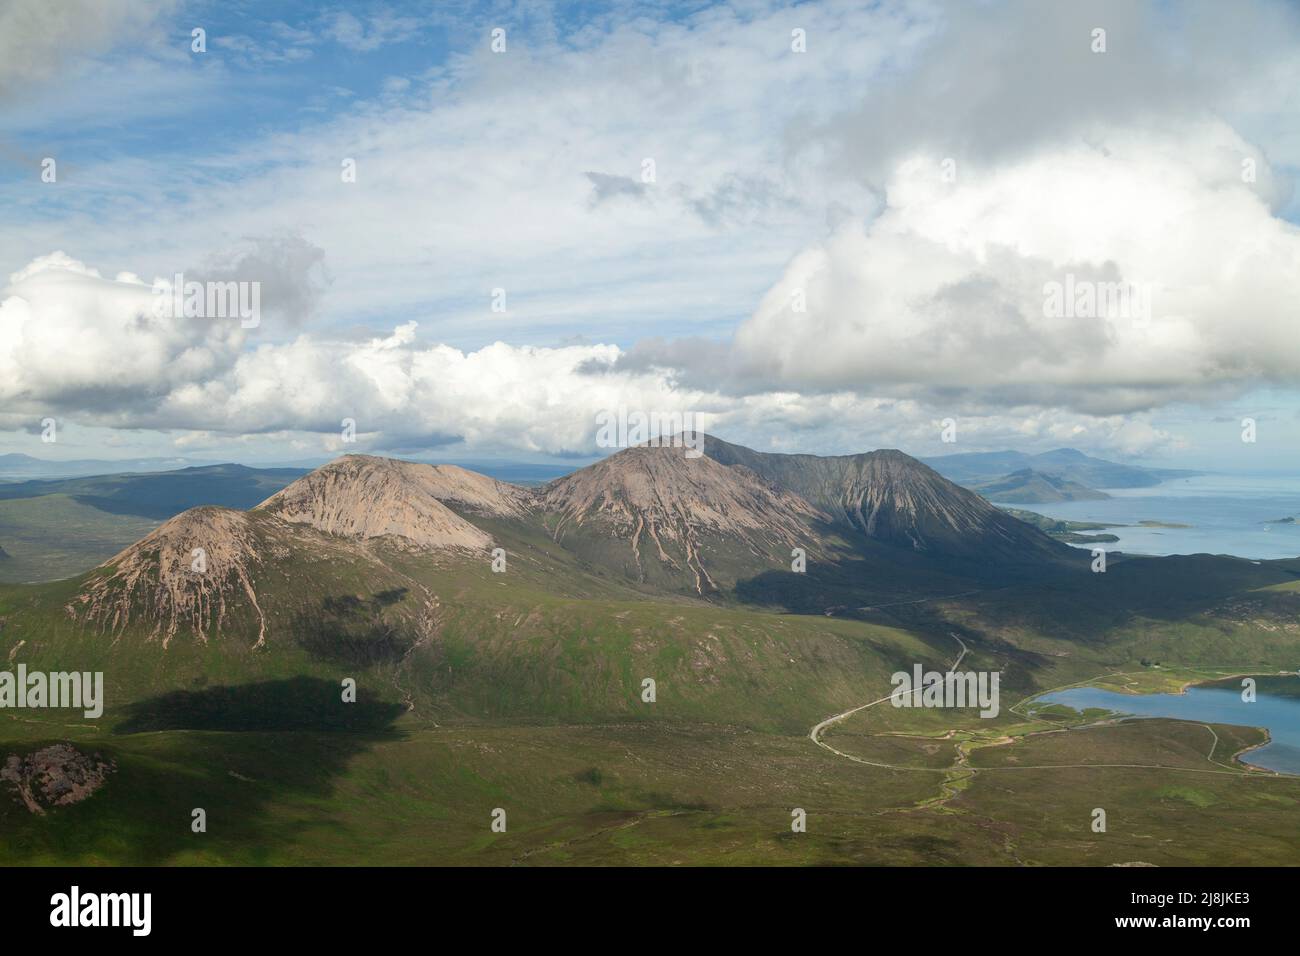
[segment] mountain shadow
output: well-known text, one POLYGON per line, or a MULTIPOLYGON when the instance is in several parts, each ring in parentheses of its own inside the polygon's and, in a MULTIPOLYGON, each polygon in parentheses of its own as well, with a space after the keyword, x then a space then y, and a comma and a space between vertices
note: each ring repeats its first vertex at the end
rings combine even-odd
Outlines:
POLYGON ((218 686, 195 691, 176 691, 126 705, 126 717, 112 730, 115 735, 178 730, 253 732, 279 731, 342 732, 379 736, 395 736, 394 721, 405 710, 401 704, 373 699, 362 691, 355 702, 343 702, 341 684, 313 677, 296 677, 288 679, 233 686, 218 686))
POLYGON ((376 593, 368 598, 349 595, 325 598, 319 606, 295 613, 290 624, 296 643, 314 658, 336 664, 363 668, 382 663, 400 661, 418 640, 414 630, 404 621, 387 619, 385 610, 401 603, 409 593, 407 588, 395 588, 376 593))
MULTIPOLYGON (((170 693, 134 704, 128 717, 111 735, 72 744, 116 766, 100 789, 81 803, 51 809, 45 816, 34 815, 0 785, 0 864, 39 860, 74 865, 263 865, 296 859, 296 846, 309 846, 322 829, 338 829, 338 821, 318 808, 329 804, 355 760, 376 747, 401 741, 403 735, 393 726, 401 705, 369 699, 364 682, 356 703, 343 703, 338 683, 306 677, 239 686, 170 693), (204 829, 194 829, 201 810, 204 829)), ((0 742, 0 757, 32 753, 61 739, 0 742)))
POLYGON ((821 522, 813 524, 825 549, 820 555, 809 555, 804 572, 771 569, 736 582, 734 594, 743 603, 804 614, 821 613, 852 616, 855 610, 908 603, 962 593, 1003 589, 1013 585, 1034 584, 1086 566, 1087 552, 1069 549, 1058 559, 1046 562, 991 560, 923 551, 882 543, 850 529, 821 522))

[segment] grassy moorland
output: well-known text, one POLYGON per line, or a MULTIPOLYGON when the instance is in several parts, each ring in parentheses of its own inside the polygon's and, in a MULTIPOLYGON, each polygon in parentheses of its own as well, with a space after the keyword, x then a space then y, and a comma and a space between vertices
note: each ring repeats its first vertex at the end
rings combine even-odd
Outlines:
POLYGON ((215 505, 242 509, 252 507, 303 474, 302 469, 262 469, 226 464, 154 473, 107 474, 102 476, 0 482, 0 582, 20 583, 52 581, 72 577, 102 563, 153 530, 160 522, 196 505, 215 505))
POLYGON ((836 864, 1293 863, 1300 780, 1248 771, 1232 755, 1263 740, 1259 730, 1173 721, 1114 722, 1023 707, 1042 691, 1085 680, 1148 691, 1240 672, 1270 673, 1294 665, 1297 562, 1120 561, 1109 572, 900 603, 789 613, 778 608, 647 595, 588 569, 542 540, 513 542, 508 573, 393 553, 380 565, 334 561, 288 591, 269 567, 258 587, 269 617, 267 645, 254 649, 246 620, 203 640, 181 633, 164 650, 146 626, 108 634, 73 620, 66 609, 82 582, 0 588, 0 647, 32 668, 103 670, 109 703, 98 722, 69 711, 7 711, 0 715, 0 751, 21 754, 60 740, 114 760, 117 769, 94 798, 37 817, 16 802, 0 801, 0 863, 279 864, 836 864), (821 719, 890 693, 889 674, 917 663, 942 668, 957 654, 957 636, 970 650, 963 667, 1002 672, 1002 712, 992 721, 949 710, 869 708, 829 728, 820 748, 807 735, 821 719), (435 620, 418 622, 412 595, 425 588, 435 599, 435 620), (340 681, 358 680, 357 703, 342 703, 340 681), (207 833, 189 830, 195 807, 208 811, 207 833), (1107 809, 1107 833, 1092 833, 1091 812, 1107 809), (495 807, 507 810, 506 834, 489 829, 495 807), (794 808, 807 811, 807 833, 789 828, 794 808), (655 702, 641 700, 643 679, 656 681, 655 702))
POLYGON ((71 577, 105 560, 154 529, 159 521, 141 516, 109 513, 61 493, 31 498, 0 500, 0 541, 6 556, 0 559, 0 581, 11 583, 39 582, 71 577))

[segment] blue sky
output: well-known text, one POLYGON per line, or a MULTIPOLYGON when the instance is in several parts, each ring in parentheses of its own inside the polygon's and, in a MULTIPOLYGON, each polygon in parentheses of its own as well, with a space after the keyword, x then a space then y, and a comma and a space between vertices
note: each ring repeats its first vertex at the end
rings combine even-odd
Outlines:
POLYGON ((1254 2, 1230 12, 1215 4, 850 3, 621 4, 350 3, 0 2, 0 209, 0 450, 64 458, 174 455, 268 463, 359 450, 458 459, 596 456, 596 413, 614 408, 685 413, 719 435, 763 449, 837 453, 895 446, 916 454, 1073 446, 1098 455, 1193 467, 1288 469, 1300 464, 1300 339, 1294 333, 1300 261, 1295 173, 1300 166, 1300 30, 1293 4, 1254 2), (264 311, 255 329, 222 319, 148 316, 153 284, 174 277, 259 284, 264 311), (1149 290, 1150 315, 1047 316, 1045 288, 1065 280, 1149 290), (41 443, 42 421, 57 420, 59 442, 41 443), (1242 419, 1256 420, 1257 441, 1241 442, 1242 419), (191 50, 193 28, 206 30, 206 51, 191 50), (56 161, 56 181, 41 181, 43 160, 56 161), (342 421, 356 421, 356 442, 343 441, 342 421), (941 441, 947 420, 957 424, 955 445, 941 441))

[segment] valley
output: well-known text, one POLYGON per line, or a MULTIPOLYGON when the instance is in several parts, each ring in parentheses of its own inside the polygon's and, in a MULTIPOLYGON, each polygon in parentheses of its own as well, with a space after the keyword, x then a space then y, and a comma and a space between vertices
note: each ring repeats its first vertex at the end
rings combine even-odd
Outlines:
POLYGON ((347 455, 240 509, 203 505, 169 519, 95 570, 41 585, 0 585, 0 646, 11 668, 103 672, 106 704, 99 721, 70 710, 0 710, 0 761, 64 742, 114 767, 91 797, 35 815, 0 784, 0 859, 9 864, 256 864, 1053 865, 1282 863, 1292 856, 1300 779, 1253 770, 1234 756, 1264 741, 1253 727, 1062 712, 1035 702, 1044 693, 1080 683, 1151 691, 1240 674, 1293 673, 1300 634, 1300 559, 1255 562, 1223 557, 1115 558, 1104 574, 1090 572, 1087 552, 1068 547, 897 451, 826 458, 766 454, 708 439, 703 458, 687 459, 678 448, 632 448, 537 488, 518 487, 461 469, 347 455), (999 673, 1000 713, 984 720, 972 709, 891 707, 891 674, 914 667, 999 673), (1107 809, 1107 832, 1090 829, 1094 808, 1107 809), (190 830, 193 809, 206 809, 207 832, 190 830), (807 811, 807 832, 790 829, 794 809, 807 811), (490 829, 495 809, 506 811, 505 833, 490 829))

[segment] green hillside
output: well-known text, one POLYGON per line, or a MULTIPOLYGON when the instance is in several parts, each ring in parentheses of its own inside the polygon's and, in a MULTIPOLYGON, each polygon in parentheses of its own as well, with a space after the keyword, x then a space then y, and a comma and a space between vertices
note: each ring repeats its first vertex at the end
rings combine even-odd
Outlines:
MULTIPOLYGON (((494 486, 439 472, 460 499, 420 520, 469 521, 505 553, 500 573, 489 548, 414 548, 398 534, 361 539, 262 511, 197 508, 167 522, 104 568, 50 584, 0 586, 0 647, 11 670, 104 672, 106 704, 98 721, 71 709, 0 710, 0 758, 21 758, 63 741, 113 769, 91 798, 36 815, 18 800, 0 800, 0 862, 8 864, 809 864, 1286 863, 1300 780, 1248 770, 1233 755, 1263 741, 1259 730, 1171 721, 1119 722, 1039 708, 1032 699, 1049 690, 1088 681, 1127 690, 1165 690, 1239 674, 1293 673, 1300 606, 1300 561, 1256 562, 1209 556, 1116 559, 1103 575, 1091 573, 1086 555, 1025 565, 897 546, 846 525, 808 526, 816 546, 803 573, 757 547, 734 557, 725 550, 762 540, 720 535, 674 504, 695 559, 735 583, 697 594, 630 545, 583 517, 580 534, 559 534, 557 521, 508 489, 490 500, 494 486), (917 666, 941 672, 960 659, 962 668, 1001 675, 999 715, 983 720, 973 710, 892 708, 891 674, 917 666), (1100 803, 1116 810, 1111 838, 1092 840, 1088 813, 1100 803), (194 807, 208 811, 208 833, 189 830, 194 807), (493 809, 508 811, 507 833, 489 830, 493 809), (808 832, 790 831, 792 809, 807 811, 808 832), (201 572, 189 564, 195 546, 207 553, 201 572)), ((357 514, 377 518, 373 484, 338 491, 367 501, 357 514)), ((357 481, 391 481, 391 474, 352 469, 357 481)))

